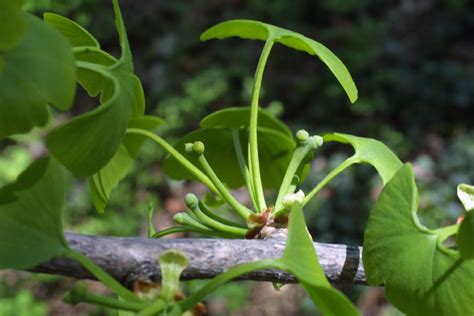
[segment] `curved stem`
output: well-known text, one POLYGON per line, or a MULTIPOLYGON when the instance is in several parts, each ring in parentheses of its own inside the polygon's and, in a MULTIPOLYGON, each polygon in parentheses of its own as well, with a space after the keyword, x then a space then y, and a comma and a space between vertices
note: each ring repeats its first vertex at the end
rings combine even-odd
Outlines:
POLYGON ((238 161, 241 173, 247 188, 250 198, 255 209, 258 211, 259 206, 258 206, 252 181, 250 179, 250 174, 249 169, 246 164, 245 159, 243 154, 239 137, 239 130, 235 128, 232 131, 232 135, 234 147, 238 161))
POLYGON ((240 215, 243 219, 247 221, 248 217, 253 213, 250 209, 239 203, 232 195, 220 180, 215 173, 209 164, 204 154, 199 154, 198 160, 201 165, 202 169, 205 170, 208 176, 217 189, 224 200, 240 215))
POLYGON ((200 222, 213 229, 221 232, 239 235, 243 238, 246 234, 247 233, 247 229, 227 225, 212 218, 207 216, 201 209, 203 203, 199 203, 197 206, 190 210, 197 216, 197 217, 200 221, 200 222))
POLYGON ((142 310, 148 306, 146 303, 130 302, 119 300, 109 297, 100 295, 93 293, 88 292, 75 293, 74 302, 73 304, 81 303, 85 303, 103 306, 109 308, 119 310, 135 312, 142 310))
POLYGON ((76 260, 85 268, 95 276, 99 281, 103 283, 111 290, 116 294, 125 300, 131 302, 142 303, 142 300, 135 296, 133 293, 123 286, 115 279, 107 273, 90 259, 81 253, 71 250, 66 255, 66 256, 76 260))
POLYGON ((322 188, 328 184, 331 180, 342 172, 347 168, 358 161, 358 158, 355 156, 351 156, 334 169, 320 182, 318 184, 310 193, 306 195, 303 204, 303 206, 307 204, 322 188))
POLYGON ((263 77, 264 68, 274 42, 272 38, 270 38, 266 41, 259 60, 257 66, 254 79, 254 84, 252 93, 250 117, 249 139, 251 167, 251 178, 253 182, 253 186, 255 190, 255 194, 258 206, 257 212, 260 212, 266 209, 266 205, 260 171, 258 150, 257 129, 258 120, 259 100, 260 91, 263 77))
POLYGON ((156 301, 138 313, 137 316, 150 316, 157 315, 165 308, 167 304, 164 300, 160 299, 157 299, 156 301))
POLYGON ((221 223, 225 224, 229 226, 237 227, 238 228, 246 229, 248 228, 240 224, 227 219, 219 216, 214 213, 210 211, 204 203, 200 201, 199 203, 200 207, 200 210, 207 216, 221 223))
POLYGON ((276 217, 285 211, 282 207, 283 198, 289 191, 293 181, 294 176, 298 169, 301 164, 310 151, 316 148, 310 141, 303 145, 299 145, 294 151, 287 169, 281 185, 279 191, 275 204, 274 211, 276 217))
POLYGON ((174 227, 163 230, 156 233, 152 238, 156 238, 157 239, 173 233, 185 233, 187 232, 201 234, 206 236, 210 236, 228 239, 239 239, 243 238, 239 235, 232 235, 220 232, 213 231, 207 230, 203 230, 192 227, 186 226, 181 226, 177 227, 174 227))
POLYGON ((175 149, 168 143, 163 139, 157 135, 153 133, 146 130, 135 128, 130 128, 125 132, 128 134, 136 134, 144 136, 152 140, 159 145, 164 149, 179 162, 189 171, 201 182, 214 192, 220 196, 220 194, 210 179, 200 170, 185 157, 175 149))
POLYGON ((242 275, 253 271, 277 267, 278 265, 278 259, 266 259, 258 261, 242 264, 232 268, 214 278, 201 288, 201 289, 182 301, 181 300, 178 304, 183 312, 191 308, 205 298, 209 293, 213 292, 216 288, 225 283, 233 279, 242 275))

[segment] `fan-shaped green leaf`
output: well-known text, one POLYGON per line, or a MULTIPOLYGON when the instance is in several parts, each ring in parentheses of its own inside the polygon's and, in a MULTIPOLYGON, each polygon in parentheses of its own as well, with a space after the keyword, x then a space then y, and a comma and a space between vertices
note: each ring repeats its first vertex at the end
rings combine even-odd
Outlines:
POLYGON ((384 284, 386 297, 400 310, 409 315, 474 315, 474 260, 462 260, 458 251, 447 248, 442 242, 452 233, 447 229, 431 230, 421 225, 417 217, 418 195, 415 180, 411 166, 407 164, 401 168, 385 186, 375 207, 370 215, 364 238, 363 258, 366 275, 369 283, 373 285, 379 285, 384 284))
MULTIPOLYGON (((197 141, 202 141, 206 147, 205 154, 207 159, 221 181, 231 188, 236 188, 245 184, 244 180, 241 173, 236 155, 232 137, 232 129, 219 127, 221 128, 207 128, 198 130, 190 133, 185 136, 175 145, 175 149, 187 157, 194 165, 199 166, 197 158, 186 154, 184 148, 185 143, 197 141)), ((271 188, 275 188, 280 185, 295 145, 294 141, 285 134, 267 128, 259 127, 258 131, 260 160, 262 171, 262 179, 264 187, 271 188)), ((168 156, 163 165, 164 169, 169 176, 175 179, 181 180, 186 179, 195 179, 193 175, 180 165, 178 161, 171 156, 168 156)), ((248 133, 247 130, 239 129, 240 144, 247 144, 248 133)), ((247 146, 241 146, 245 157, 247 157, 247 146)))
MULTIPOLYGON (((462 257, 468 259, 474 259, 474 211, 469 211, 465 216, 460 225, 456 240, 458 248, 462 257)), ((474 264, 472 261, 471 264, 474 264)))
POLYGON ((54 13, 45 13, 43 16, 45 22, 51 25, 65 36, 73 47, 88 46, 100 48, 100 44, 99 43, 92 34, 91 34, 81 26, 75 22, 69 19, 54 13))
POLYGON ((278 260, 281 264, 280 268, 294 275, 302 284, 313 301, 321 310, 324 315, 359 315, 356 309, 348 299, 338 291, 330 285, 319 262, 313 243, 311 236, 307 230, 303 213, 301 206, 296 203, 291 209, 288 231, 288 238, 283 257, 278 260))
POLYGON ((357 99, 358 92, 350 74, 345 66, 339 58, 335 55, 326 47, 320 43, 298 33, 269 24, 251 20, 233 20, 221 23, 214 26, 205 31, 201 36, 201 40, 220 39, 236 36, 246 39, 271 40, 297 50, 303 51, 311 55, 315 55, 319 57, 323 63, 325 63, 337 79, 347 94, 351 102, 355 102, 357 99))
POLYGON ((24 33, 25 29, 25 22, 23 16, 22 10, 23 0, 2 0, 0 3, 0 20, 2 24, 0 31, 0 51, 1 51, 13 48, 21 39, 24 33))
POLYGON ((36 161, 25 171, 21 174, 16 182, 0 189, 0 269, 10 268, 15 269, 23 269, 28 268, 54 257, 65 254, 69 249, 63 236, 62 225, 62 209, 66 192, 66 184, 64 172, 59 163, 50 158, 44 158, 36 161))
MULTIPOLYGON (((101 105, 96 109, 73 119, 67 123, 52 131, 48 137, 48 147, 52 153, 63 164, 76 176, 88 176, 98 172, 115 156, 122 142, 130 119, 141 117, 144 112, 145 105, 143 89, 139 80, 134 74, 131 54, 125 29, 117 1, 113 0, 116 19, 116 25, 121 47, 121 58, 117 60, 98 48, 98 44, 92 36, 72 21, 58 18, 53 15, 46 15, 47 21, 64 32, 71 42, 82 45, 88 44, 91 46, 74 46, 78 69, 78 80, 88 91, 92 95, 100 94, 101 105)), ((116 158, 123 164, 127 159, 119 153, 122 158, 116 158)))
MULTIPOLYGON (((230 107, 213 113, 202 119, 200 123, 200 127, 205 128, 222 127, 233 128, 248 127, 250 123, 250 107, 230 107)), ((281 121, 260 107, 258 118, 258 126, 275 130, 285 134, 292 138, 293 135, 290 129, 281 121)))
POLYGON ((351 159, 352 159, 353 163, 367 163, 371 165, 375 168, 382 179, 385 185, 403 164, 393 152, 383 143, 374 139, 355 136, 346 134, 336 133, 324 135, 324 142, 333 141, 350 144, 354 148, 355 152, 351 159))
POLYGON ((55 30, 37 18, 26 13, 22 13, 22 18, 25 23, 26 29, 24 34, 16 46, 11 49, 0 53, 0 57, 4 64, 0 73, 0 138, 17 133, 25 133, 35 126, 44 126, 49 118, 48 104, 52 104, 60 110, 67 110, 72 103, 75 92, 75 73, 74 58, 69 43, 55 30))

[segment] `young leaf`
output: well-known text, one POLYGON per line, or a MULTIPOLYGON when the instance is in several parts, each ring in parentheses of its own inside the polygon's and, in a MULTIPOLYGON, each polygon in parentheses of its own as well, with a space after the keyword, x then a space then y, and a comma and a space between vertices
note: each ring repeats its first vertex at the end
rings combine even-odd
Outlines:
POLYGON ((373 285, 384 284, 386 297, 399 309, 403 312, 410 315, 474 315, 474 292, 473 288, 474 272, 474 260, 462 260, 458 251, 447 248, 442 242, 453 233, 450 228, 431 230, 421 225, 416 214, 418 206, 418 195, 412 168, 407 164, 401 168, 385 186, 376 205, 370 215, 364 238, 363 259, 366 275, 369 283, 373 285))
POLYGON ((71 106, 75 92, 75 73, 74 58, 69 44, 58 32, 37 18, 26 13, 22 13, 22 19, 25 24, 26 30, 16 46, 7 51, 0 51, 0 59, 4 60, 0 75, 0 86, 3 90, 0 94, 0 138, 17 133, 24 133, 36 126, 44 126, 49 118, 48 104, 52 104, 60 110, 67 110, 71 106))
MULTIPOLYGON (((91 191, 94 204, 98 212, 103 213, 108 202, 112 191, 128 173, 133 164, 133 162, 138 153, 139 149, 145 140, 145 137, 138 135, 126 135, 124 138, 123 143, 118 149, 113 158, 98 172, 93 175, 89 178, 89 184, 91 191)), ((160 118, 152 116, 142 116, 142 117, 130 120, 129 128, 140 128, 146 130, 153 130, 164 122, 160 118)))
POLYGON ((66 183, 64 171, 58 162, 50 158, 43 158, 36 161, 26 170, 21 174, 16 182, 6 186, 0 190, 0 269, 23 269, 28 268, 54 257, 65 254, 69 249, 63 236, 62 225, 62 209, 66 192, 66 183))
MULTIPOLYGON (((241 173, 236 155, 232 137, 232 129, 219 127, 217 128, 204 128, 190 133, 185 136, 175 145, 175 149, 187 157, 194 165, 199 166, 196 158, 186 154, 184 143, 192 143, 196 141, 201 141, 205 144, 206 150, 206 158, 221 181, 231 188, 236 188, 246 184, 241 173)), ((271 188, 275 188, 280 185, 295 145, 294 140, 285 134, 271 129, 260 127, 258 130, 260 158, 262 169, 262 178, 264 187, 271 188)), ((180 165, 178 161, 171 156, 168 156, 163 165, 164 169, 169 176, 175 179, 194 179, 194 176, 180 165)), ((247 144, 248 134, 245 130, 239 129, 240 144, 247 144)), ((242 146, 242 150, 245 158, 247 155, 247 150, 246 146, 242 146)))
POLYGON ((21 39, 24 33, 25 29, 25 22, 23 16, 22 10, 23 0, 4 0, 0 2, 0 21, 2 21, 2 26, 0 29, 0 51, 1 51, 13 48, 21 39))
POLYGON ((469 211, 465 216, 460 225, 456 240, 458 248, 462 257, 468 259, 474 259, 474 211, 469 211))
POLYGON ((466 211, 469 211, 474 209, 474 186, 469 185, 465 184, 459 184, 457 188, 457 194, 459 199, 462 203, 466 211))
POLYGON ((97 43, 93 37, 71 21, 66 19, 59 19, 52 15, 46 15, 46 20, 64 33, 72 43, 84 44, 88 43, 92 46, 78 46, 74 48, 79 69, 78 80, 92 95, 101 94, 101 106, 94 110, 73 119, 69 122, 53 130, 48 137, 48 147, 52 154, 76 176, 89 176, 99 171, 111 160, 119 149, 126 131, 130 118, 136 118, 143 115, 145 106, 143 89, 139 80, 133 73, 133 63, 125 28, 117 1, 113 0, 116 19, 116 27, 118 32, 121 48, 121 56, 118 61, 97 47, 97 43))
POLYGON ((290 215, 288 238, 283 257, 277 261, 280 263, 279 268, 292 274, 300 281, 310 297, 313 301, 320 309, 324 315, 359 315, 358 311, 349 300, 337 290, 330 285, 319 262, 310 234, 307 230, 301 205, 294 203, 290 215))
POLYGON ((295 32, 269 24, 251 20, 233 20, 221 23, 214 26, 205 31, 201 36, 202 41, 213 39, 221 39, 236 36, 246 39, 256 39, 266 41, 274 41, 297 50, 303 51, 309 54, 318 56, 328 67, 335 76, 347 94, 352 103, 356 101, 358 93, 351 76, 346 67, 339 58, 335 55, 326 47, 320 43, 305 36, 295 32))
POLYGON ((335 133, 324 135, 324 142, 334 141, 346 144, 348 143, 354 148, 355 152, 351 159, 352 163, 367 163, 371 165, 375 168, 382 179, 383 183, 386 184, 403 164, 393 152, 383 143, 374 139, 355 136, 347 134, 335 133))
MULTIPOLYGON (((231 107, 212 113, 201 120, 200 125, 201 128, 207 128, 220 127, 235 128, 248 127, 250 124, 250 107, 231 107)), ((264 109, 260 108, 258 116, 258 126, 263 127, 277 131, 287 135, 289 137, 293 138, 293 134, 286 124, 281 121, 277 118, 271 115, 264 109)))

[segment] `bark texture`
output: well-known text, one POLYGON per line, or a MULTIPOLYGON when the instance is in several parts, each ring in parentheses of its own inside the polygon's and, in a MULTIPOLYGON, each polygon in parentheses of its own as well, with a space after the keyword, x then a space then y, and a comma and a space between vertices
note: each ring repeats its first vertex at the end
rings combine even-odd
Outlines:
MULTIPOLYGON (((182 239, 154 239, 89 236, 70 233, 65 233, 70 246, 86 255, 119 281, 130 288, 135 281, 154 282, 159 281, 161 276, 157 259, 163 251, 170 249, 180 250, 188 256, 191 265, 182 273, 182 280, 211 278, 233 266, 243 263, 268 258, 277 258, 283 255, 285 244, 285 238, 278 235, 262 240, 194 239, 190 238, 182 239)), ((321 264, 329 280, 335 284, 367 284, 361 260, 362 247, 331 244, 314 243, 321 264)), ((75 261, 65 258, 58 258, 45 263, 33 269, 32 271, 69 276, 80 279, 94 278, 75 261)), ((245 275, 242 279, 288 283, 297 282, 293 276, 278 270, 261 270, 245 275)))

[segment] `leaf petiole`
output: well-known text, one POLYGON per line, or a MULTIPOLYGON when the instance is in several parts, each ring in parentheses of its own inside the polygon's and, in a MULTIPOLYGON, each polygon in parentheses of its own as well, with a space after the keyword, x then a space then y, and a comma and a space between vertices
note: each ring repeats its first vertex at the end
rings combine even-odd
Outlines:
POLYGON ((252 181, 258 206, 257 212, 261 212, 266 209, 266 205, 260 171, 258 148, 257 131, 258 120, 259 100, 260 93, 264 69, 274 42, 274 38, 269 38, 265 43, 257 65, 254 80, 251 103, 249 133, 249 143, 250 169, 251 181, 252 181))
POLYGON ((331 180, 353 164, 359 162, 359 158, 354 155, 348 158, 335 168, 328 174, 327 174, 325 178, 319 182, 317 186, 309 193, 305 196, 303 204, 303 206, 307 204, 318 192, 328 184, 331 180))
POLYGON ((76 260, 93 275, 101 282, 103 283, 116 294, 122 298, 127 301, 138 303, 143 301, 140 299, 111 276, 85 255, 76 251, 72 250, 68 252, 67 251, 66 256, 76 260))
POLYGON ((220 196, 220 194, 210 179, 200 170, 185 157, 180 153, 176 150, 168 143, 162 138, 155 134, 146 130, 135 128, 130 128, 125 132, 128 134, 136 134, 144 136, 152 140, 163 148, 179 162, 189 171, 201 182, 205 184, 207 187, 220 196))

